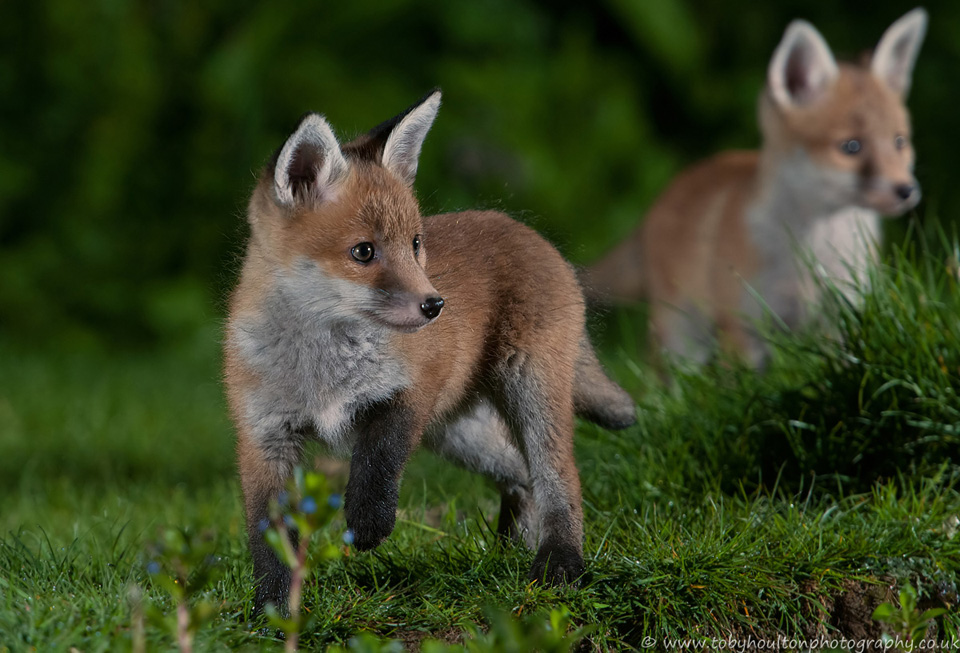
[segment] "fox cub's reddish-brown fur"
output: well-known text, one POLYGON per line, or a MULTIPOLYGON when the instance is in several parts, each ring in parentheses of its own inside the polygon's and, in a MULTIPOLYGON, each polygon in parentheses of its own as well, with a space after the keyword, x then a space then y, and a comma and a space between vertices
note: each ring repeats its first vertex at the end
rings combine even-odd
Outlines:
POLYGON ((350 474, 345 495, 345 515, 357 549, 377 547, 393 531, 401 473, 412 450, 420 444, 465 467, 491 477, 502 492, 499 531, 537 548, 530 576, 551 582, 575 580, 583 571, 581 494, 573 452, 574 411, 613 429, 635 421, 634 402, 604 375, 585 335, 583 298, 572 268, 539 234, 497 212, 467 212, 422 218, 411 189, 422 144, 438 110, 441 95, 436 91, 405 112, 342 147, 321 115, 307 115, 262 175, 249 203, 251 234, 239 284, 232 297, 225 347, 227 393, 237 432, 237 452, 257 584, 256 609, 286 602, 288 571, 265 544, 261 531, 271 498, 281 492, 308 439, 320 440, 332 453, 350 458, 350 474))
POLYGON ((759 113, 764 147, 758 152, 727 152, 698 164, 680 174, 655 203, 638 229, 587 273, 586 285, 603 301, 650 301, 652 335, 666 349, 702 360, 709 354, 714 331, 722 344, 759 364, 766 350, 748 325, 761 314, 761 305, 746 286, 750 286, 788 326, 798 325, 817 293, 806 263, 795 258, 796 250, 813 255, 816 269, 850 294, 851 271, 859 272, 871 257, 880 231, 878 215, 900 215, 917 204, 921 193, 912 172, 914 160, 908 114, 904 105, 914 63, 926 28, 926 12, 917 8, 894 23, 884 34, 870 60, 864 64, 836 63, 825 41, 809 22, 795 21, 788 28, 769 65, 767 85, 760 98, 759 113))

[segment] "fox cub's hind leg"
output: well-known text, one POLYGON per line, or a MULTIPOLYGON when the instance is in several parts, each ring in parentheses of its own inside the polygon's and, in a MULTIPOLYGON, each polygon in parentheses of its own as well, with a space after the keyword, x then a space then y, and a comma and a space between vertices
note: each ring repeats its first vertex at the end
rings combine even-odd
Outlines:
POLYGON ((492 404, 487 399, 480 399, 455 419, 438 428, 430 429, 425 439, 426 446, 439 455, 471 471, 485 475, 496 483, 501 495, 501 505, 498 524, 498 534, 525 543, 531 548, 537 548, 537 518, 536 509, 530 489, 526 463, 521 455, 507 426, 492 404))
MULTIPOLYGON (((501 385, 497 403, 516 439, 526 462, 534 501, 537 507, 539 540, 537 553, 530 574, 530 579, 541 579, 549 583, 575 582, 584 572, 582 549, 583 528, 580 484, 573 451, 573 376, 574 360, 560 361, 555 349, 549 361, 518 351, 505 358, 499 369, 501 385)), ((575 355, 577 348, 573 346, 568 349, 575 355)))

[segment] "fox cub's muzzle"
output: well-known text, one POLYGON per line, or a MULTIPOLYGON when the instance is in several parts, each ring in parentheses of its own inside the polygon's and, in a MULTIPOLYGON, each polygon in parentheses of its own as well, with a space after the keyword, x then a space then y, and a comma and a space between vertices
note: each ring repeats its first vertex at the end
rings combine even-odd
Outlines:
POLYGON ((380 306, 372 311, 373 317, 382 323, 391 328, 406 332, 412 332, 424 327, 431 323, 440 315, 445 303, 433 288, 425 293, 418 293, 407 291, 382 291, 386 295, 380 306))
POLYGON ((880 214, 893 217, 902 215, 917 206, 922 196, 919 184, 914 180, 895 182, 880 180, 872 183, 866 190, 863 196, 863 204, 879 212, 880 214))

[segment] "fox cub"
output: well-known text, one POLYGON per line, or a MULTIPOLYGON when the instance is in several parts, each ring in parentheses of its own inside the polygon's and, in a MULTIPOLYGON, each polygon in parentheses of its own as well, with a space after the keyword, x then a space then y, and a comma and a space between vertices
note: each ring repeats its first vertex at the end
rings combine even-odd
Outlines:
POLYGON ((584 330, 584 300, 573 270, 555 249, 532 230, 497 212, 464 212, 422 218, 412 188, 422 144, 438 110, 441 96, 437 90, 403 113, 342 146, 323 117, 307 114, 261 175, 248 206, 251 234, 238 286, 232 296, 225 340, 225 380, 237 437, 238 461, 257 585, 255 610, 267 603, 286 604, 289 572, 266 544, 261 531, 271 498, 281 492, 308 439, 318 439, 331 453, 351 459, 344 513, 358 550, 373 549, 393 532, 401 473, 412 451, 421 444, 459 465, 492 478, 502 494, 498 531, 538 549, 529 575, 550 582, 573 582, 583 573, 581 492, 573 451, 574 412, 610 428, 623 428, 635 422, 635 402, 603 373, 584 330))
POLYGON ((913 174, 914 154, 905 100, 910 87, 913 66, 926 29, 927 13, 918 7, 888 27, 870 59, 862 64, 837 63, 820 33, 806 21, 791 22, 769 64, 766 88, 759 98, 759 121, 764 141, 760 151, 725 152, 683 171, 659 198, 638 230, 586 272, 585 285, 599 302, 650 300, 652 336, 665 349, 702 361, 709 355, 714 334, 722 347, 745 356, 757 366, 766 356, 765 348, 748 325, 763 313, 749 285, 789 327, 802 323, 806 307, 817 298, 817 285, 795 253, 810 253, 817 271, 850 293, 852 276, 872 258, 880 232, 879 215, 898 216, 917 205, 921 192, 913 174))

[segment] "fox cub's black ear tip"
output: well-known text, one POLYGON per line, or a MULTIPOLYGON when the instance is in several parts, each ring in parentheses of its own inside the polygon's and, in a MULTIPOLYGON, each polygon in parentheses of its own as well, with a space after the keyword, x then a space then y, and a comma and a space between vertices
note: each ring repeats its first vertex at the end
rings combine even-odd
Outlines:
POLYGON ((408 114, 416 109, 428 104, 433 104, 439 106, 442 99, 442 92, 440 87, 436 86, 427 92, 408 109, 404 114, 408 114))
POLYGON ((442 99, 442 93, 441 89, 438 85, 426 93, 412 106, 408 113, 414 109, 418 108, 426 104, 435 104, 439 105, 442 99))

